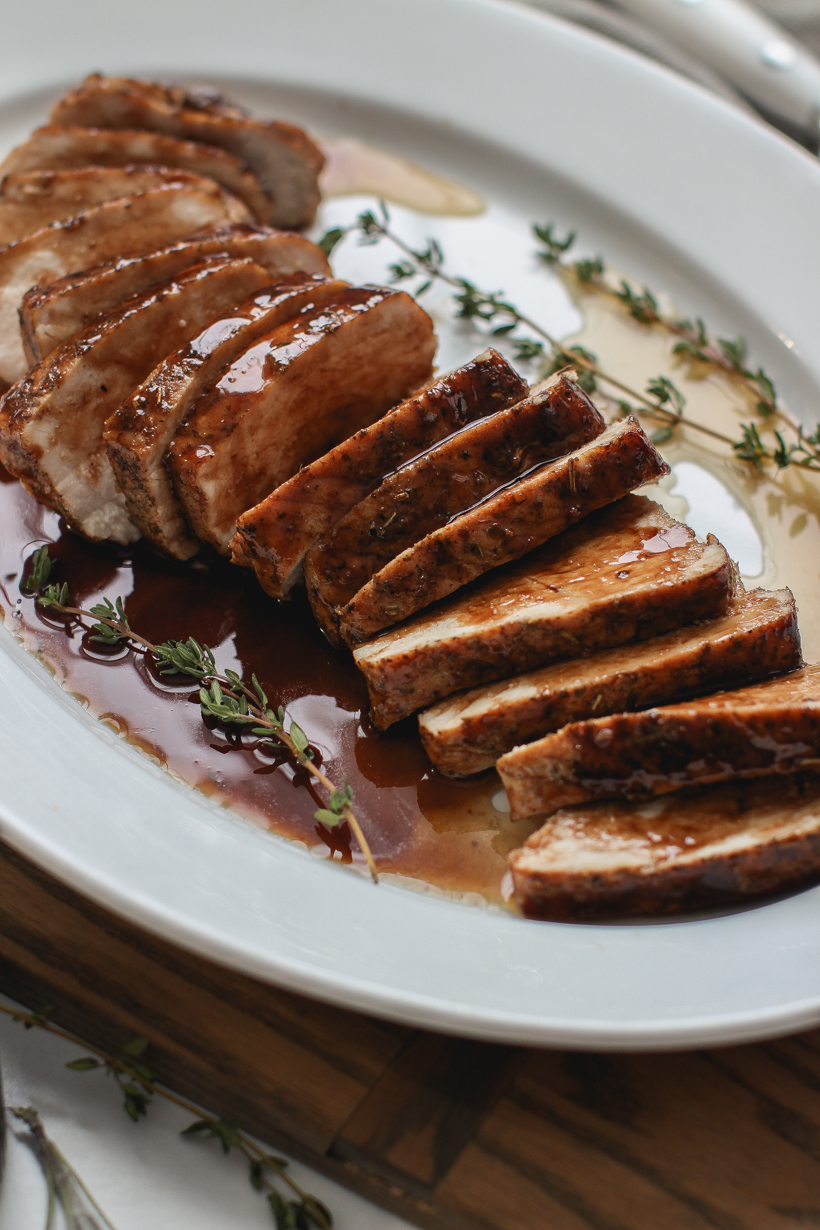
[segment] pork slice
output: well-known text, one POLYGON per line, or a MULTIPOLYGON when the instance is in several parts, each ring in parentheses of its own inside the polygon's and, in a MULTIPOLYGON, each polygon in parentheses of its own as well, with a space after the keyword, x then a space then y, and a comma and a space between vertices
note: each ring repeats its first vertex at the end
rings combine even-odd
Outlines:
POLYGON ((589 517, 513 567, 507 567, 437 607, 355 649, 353 658, 366 677, 374 723, 381 729, 457 691, 538 667, 651 637, 698 620, 716 618, 726 611, 736 587, 736 573, 724 548, 713 538, 701 545, 691 531, 646 497, 629 496, 589 517))
MULTIPOLYGON (((9 244, 51 223, 72 217, 91 206, 172 183, 209 192, 214 182, 192 173, 174 169, 140 166, 122 167, 89 167, 60 171, 46 171, 8 176, 0 182, 0 246, 9 244)), ((237 198, 233 198, 236 221, 247 219, 247 208, 237 198)))
POLYGON ((641 709, 794 670, 801 664, 801 649, 794 598, 789 590, 774 591, 738 592, 729 611, 718 619, 692 625, 655 638, 561 663, 448 698, 419 716, 419 728, 424 747, 438 771, 457 778, 484 771, 517 745, 535 740, 572 722, 618 712, 641 709))
POLYGON ((268 272, 249 260, 217 258, 188 269, 178 279, 135 298, 107 316, 99 318, 86 331, 54 352, 4 396, 0 405, 0 459, 39 501, 61 513, 73 528, 92 540, 111 539, 122 544, 137 540, 139 532, 127 515, 124 496, 117 489, 103 438, 104 423, 127 396, 151 372, 168 349, 178 347, 215 316, 269 282, 268 272))
POLYGON ((153 132, 141 131, 115 131, 105 128, 87 128, 48 126, 36 130, 28 140, 10 152, 0 166, 0 176, 45 170, 80 168, 87 166, 124 166, 136 164, 179 168, 214 180, 247 205, 256 220, 267 221, 270 210, 270 202, 260 183, 243 165, 241 161, 223 149, 153 132))
POLYGON ((208 324, 201 333, 165 359, 109 419, 104 433, 117 484, 125 496, 129 517, 145 537, 165 552, 179 559, 188 559, 199 550, 199 543, 190 534, 163 459, 179 427, 202 394, 214 386, 227 367, 255 341, 306 308, 329 300, 349 284, 314 274, 294 273, 208 324))
POLYGON ((644 433, 636 419, 631 416, 612 425, 588 444, 516 481, 405 550, 373 576, 339 612, 339 627, 343 640, 352 647, 383 629, 407 618, 499 565, 518 559, 591 512, 668 473, 669 468, 644 433))
POLYGON ((511 751, 499 759, 497 767, 508 793, 513 818, 552 813, 562 807, 594 799, 614 797, 644 798, 681 789, 686 786, 744 777, 789 773, 804 767, 820 766, 820 665, 803 667, 783 677, 709 697, 634 713, 622 713, 570 724, 559 731, 511 751))
POLYGON ((762 896, 806 886, 820 880, 820 777, 808 773, 789 778, 760 778, 695 789, 641 803, 602 802, 557 812, 510 857, 515 899, 524 914, 532 918, 581 921, 618 917, 662 915, 722 906, 741 906, 762 896))
POLYGON ((18 312, 25 293, 33 286, 46 284, 66 274, 123 254, 149 250, 229 220, 230 211, 225 194, 216 186, 207 191, 168 184, 131 197, 121 198, 94 206, 69 219, 51 224, 0 250, 0 380, 10 384, 22 377, 28 369, 22 343, 18 312))
POLYGON ((264 590, 275 598, 285 597, 302 577, 302 562, 308 550, 381 482, 385 475, 469 423, 515 403, 527 393, 527 384, 497 351, 490 349, 393 409, 303 469, 273 491, 265 500, 238 518, 237 533, 231 544, 234 563, 253 567, 264 590))
POLYGON ((277 328, 232 363, 212 392, 201 399, 178 432, 168 456, 173 483, 187 519, 197 537, 229 555, 238 517, 306 464, 384 413, 429 377, 436 344, 430 317, 404 292, 370 286, 345 289, 336 298, 277 328))
POLYGON ((70 91, 51 109, 50 124, 121 129, 147 129, 225 149, 251 169, 269 198, 268 213, 259 220, 278 226, 300 228, 312 222, 320 197, 317 178, 325 161, 321 151, 300 127, 277 121, 262 121, 250 118, 236 108, 224 105, 202 108, 194 104, 190 94, 175 87, 94 74, 78 88, 70 91))
POLYGON ((35 287, 25 295, 20 311, 21 327, 26 358, 32 366, 58 346, 81 331, 97 316, 110 311, 131 297, 177 276, 186 268, 203 260, 218 255, 252 259, 267 270, 272 280, 299 271, 330 276, 330 268, 322 249, 296 233, 241 223, 218 228, 205 235, 182 240, 154 251, 115 258, 80 273, 72 273, 45 286, 35 287))
POLYGON ((305 558, 305 577, 311 606, 319 624, 332 641, 338 642, 338 612, 389 562, 453 519, 550 459, 570 453, 605 430, 604 420, 586 395, 565 376, 556 376, 540 385, 523 401, 466 427, 387 477, 370 495, 353 508, 305 558))

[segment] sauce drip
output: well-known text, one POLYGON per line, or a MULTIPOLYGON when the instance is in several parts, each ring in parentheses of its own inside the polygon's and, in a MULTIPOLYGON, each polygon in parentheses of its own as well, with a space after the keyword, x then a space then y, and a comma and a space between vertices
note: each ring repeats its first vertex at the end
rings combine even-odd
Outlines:
POLYGON ((425 214, 457 216, 475 216, 484 212, 485 206, 483 199, 465 186, 429 171, 401 157, 368 145, 354 138, 343 137, 320 142, 326 163, 319 179, 323 197, 371 195, 425 214))
POLYGON ((160 678, 141 654, 95 644, 79 628, 38 608, 19 588, 24 561, 46 541, 57 565, 52 579, 69 583, 72 603, 87 608, 105 597, 123 596, 131 626, 153 642, 191 636, 213 648, 219 669, 245 667, 247 676, 254 670, 274 707, 281 704, 307 733, 332 781, 351 783, 357 813, 381 872, 428 883, 448 892, 500 903, 506 853, 527 836, 535 825, 515 823, 491 804, 500 784, 494 771, 470 782, 448 782, 430 767, 412 718, 386 734, 378 734, 367 721, 366 688, 347 651, 333 651, 317 629, 302 590, 291 602, 278 603, 264 596, 253 575, 213 555, 182 565, 166 561, 143 544, 127 549, 88 543, 64 528, 55 514, 37 504, 16 481, 0 470, 0 601, 7 628, 51 665, 63 687, 87 703, 91 711, 175 775, 264 828, 302 842, 326 858, 362 862, 347 825, 331 831, 316 822, 313 812, 326 802, 312 787, 308 775, 260 747, 258 741, 203 722, 195 684, 160 678))

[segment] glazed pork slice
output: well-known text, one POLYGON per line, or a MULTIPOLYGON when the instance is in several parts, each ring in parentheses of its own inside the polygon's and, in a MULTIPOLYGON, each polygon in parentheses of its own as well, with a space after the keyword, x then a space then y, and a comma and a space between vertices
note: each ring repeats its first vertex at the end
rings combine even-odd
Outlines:
POLYGON ((51 109, 50 124, 119 129, 147 129, 225 149, 252 170, 269 198, 268 214, 259 219, 277 226, 299 228, 310 225, 319 202, 318 176, 324 162, 323 154, 303 130, 291 124, 253 119, 214 95, 203 105, 199 100, 203 97, 172 86, 96 74, 89 76, 79 88, 70 91, 51 109))
POLYGON ((285 597, 302 577, 302 563, 307 551, 379 484, 386 475, 467 424, 517 402, 527 394, 527 384, 496 350, 490 349, 396 407, 300 471, 239 518, 235 537, 231 543, 233 562, 254 568, 262 588, 274 598, 285 597))
POLYGON ((492 767, 498 758, 514 748, 579 720, 647 707, 754 681, 793 670, 801 665, 801 649, 794 598, 789 590, 738 592, 729 611, 717 619, 673 631, 659 637, 554 665, 448 698, 419 716, 419 730, 424 747, 437 770, 448 776, 467 776, 492 767))
POLYGON ((281 326, 252 346, 228 368, 212 392, 201 399, 177 434, 167 458, 173 483, 187 520, 197 537, 229 555, 238 517, 309 462, 383 414, 429 378, 436 342, 429 316, 404 292, 368 286, 345 289, 333 300, 281 326))
POLYGON ((90 166, 120 167, 137 164, 178 168, 211 179, 245 203, 256 220, 267 221, 270 211, 270 201, 260 184, 239 159, 222 149, 153 132, 137 131, 116 131, 104 128, 84 128, 48 126, 36 130, 28 140, 10 152, 0 166, 0 177, 36 171, 69 169, 90 166))
POLYGON ((25 296, 19 313, 26 358, 32 366, 61 344, 81 331, 98 315, 109 312, 130 298, 179 275, 184 269, 205 259, 221 255, 251 259, 266 269, 273 280, 298 271, 330 276, 330 267, 321 248, 299 235, 244 223, 219 228, 205 235, 182 240, 157 250, 113 259, 80 273, 70 274, 45 286, 32 288, 25 296))
MULTIPOLYGON (((91 206, 172 183, 209 192, 214 182, 192 173, 173 169, 143 166, 115 167, 90 167, 69 170, 35 172, 22 175, 9 175, 0 182, 0 246, 9 244, 51 223, 72 217, 91 206)), ((241 221, 248 217, 246 206, 234 197, 236 220, 241 221)))
POLYGON ((0 405, 0 459, 39 501, 61 513, 75 530, 93 540, 109 539, 124 544, 137 540, 139 532, 127 516, 124 496, 117 489, 102 434, 106 420, 169 350, 179 346, 207 322, 267 283, 270 275, 253 261, 217 258, 186 270, 178 279, 128 301, 123 307, 94 322, 86 331, 54 352, 5 395, 0 405))
POLYGON ((52 224, 0 250, 0 379, 10 384, 22 377, 28 369, 22 343, 18 314, 24 295, 35 285, 43 285, 67 274, 124 254, 151 250, 230 220, 232 209, 225 194, 215 185, 207 191, 168 184, 134 196, 106 202, 88 209, 69 219, 52 224))
POLYGON ((589 517, 517 565, 502 570, 435 608, 355 649, 353 658, 367 681, 374 724, 381 729, 460 690, 542 666, 646 639, 699 620, 714 619, 727 611, 736 587, 736 571, 723 547, 713 538, 701 545, 691 531, 646 497, 631 495, 589 517))
POLYGON ((290 275, 209 324, 203 331, 165 359, 108 420, 105 437, 117 484, 125 496, 129 517, 146 538, 170 555, 185 560, 197 552, 200 544, 190 534, 163 460, 177 430, 200 397, 215 385, 230 363, 259 338, 305 309, 330 300, 349 284, 312 274, 299 273, 290 275))
POLYGON ((552 813, 560 808, 595 799, 618 797, 640 798, 667 793, 685 787, 733 779, 791 772, 820 765, 820 666, 806 666, 782 677, 709 697, 634 713, 623 713, 571 724, 535 742, 519 747, 499 759, 497 767, 508 794, 513 819, 552 813))
POLYGON ((371 495, 355 506, 305 558, 305 578, 314 615, 328 637, 338 642, 338 612, 390 561, 457 517, 547 461, 572 452, 604 431, 604 419, 577 385, 561 374, 542 383, 522 402, 479 421, 453 435, 386 478, 371 495))
MULTIPOLYGON (((339 612, 339 626, 343 640, 352 647, 385 628, 398 623, 496 567, 520 558, 591 512, 622 497, 635 488, 653 482, 670 471, 635 419, 630 416, 611 425, 599 436, 572 453, 535 470, 428 535, 396 557, 373 576, 339 612)), ((313 602, 311 585, 307 589, 313 602)))
POLYGON ((579 921, 621 917, 661 915, 724 906, 742 906, 760 897, 816 883, 820 877, 820 777, 808 773, 789 778, 760 778, 691 790, 638 804, 621 801, 595 803, 556 813, 510 857, 515 900, 525 915, 532 918, 579 921))

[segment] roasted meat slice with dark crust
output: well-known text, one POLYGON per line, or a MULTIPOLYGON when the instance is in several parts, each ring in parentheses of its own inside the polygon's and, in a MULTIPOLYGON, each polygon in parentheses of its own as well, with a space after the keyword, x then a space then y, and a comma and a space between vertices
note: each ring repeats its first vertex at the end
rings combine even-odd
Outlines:
POLYGON ((438 771, 457 778, 492 768, 498 758, 516 747, 577 721, 623 711, 636 710, 747 683, 796 669, 801 663, 801 649, 794 598, 789 590, 773 591, 738 592, 729 611, 717 619, 682 628, 653 639, 564 662, 448 698, 419 716, 419 729, 424 747, 438 771))
POLYGON ((50 115, 51 124, 120 129, 147 129, 225 149, 249 167, 263 187, 270 201, 267 215, 259 218, 276 226, 302 228, 312 221, 320 199, 318 176, 325 160, 320 150, 302 129, 284 122, 255 120, 242 113, 238 108, 222 103, 204 107, 197 105, 195 97, 178 87, 94 74, 56 103, 50 115))
POLYGON ((722 780, 786 773, 808 767, 820 767, 820 665, 808 665, 782 677, 705 698, 633 713, 618 714, 571 724, 535 742, 515 749, 498 760, 497 768, 506 787, 514 819, 553 812, 563 807, 595 799, 618 797, 643 798, 722 780))
MULTIPOLYGON (((71 170, 34 172, 21 175, 9 175, 0 181, 0 247, 9 244, 51 223, 72 217, 93 205, 142 192, 171 183, 211 191, 214 182, 194 173, 173 169, 147 166, 101 167, 90 166, 71 170)), ((247 208, 236 198, 237 219, 247 218, 247 208)))
POLYGON ((572 453, 535 470, 414 544, 377 572, 338 613, 342 638, 352 647, 385 628, 398 623, 496 567, 520 558, 591 512, 668 473, 669 468, 644 433, 636 419, 630 416, 611 425, 601 435, 572 453))
POLYGON ((216 258, 184 271, 177 280, 133 298, 54 352, 6 394, 0 403, 0 459, 39 501, 61 513, 73 528, 92 540, 111 539, 120 543, 134 542, 140 534, 128 517, 123 495, 117 489, 103 438, 104 422, 168 352, 199 331, 206 322, 268 283, 269 274, 249 259, 216 258))
POLYGON ((816 883, 820 880, 820 777, 807 773, 788 778, 761 778, 693 789, 641 803, 603 802, 557 812, 510 857, 515 900, 524 914, 532 918, 574 921, 661 915, 752 903, 757 898, 816 883))
POLYGON ((594 514, 518 564, 502 570, 435 608, 355 649, 353 658, 366 677, 374 723, 381 729, 457 691, 538 667, 645 639, 700 620, 716 618, 726 611, 736 587, 736 572, 725 550, 713 537, 705 544, 650 499, 632 495, 594 514))
POLYGON ((605 431, 604 420, 584 392, 563 374, 544 382, 517 404, 464 428, 387 477, 370 495, 353 508, 305 558, 305 577, 312 610, 329 639, 338 642, 338 613, 381 568, 433 532, 549 460, 570 453, 605 431))
POLYGON ((24 295, 34 286, 47 284, 69 273, 124 254, 151 250, 231 220, 232 209, 225 194, 215 185, 207 190, 168 184, 131 197, 121 198, 94 206, 69 219, 47 226, 0 250, 0 380, 10 384, 22 377, 28 369, 22 343, 18 314, 24 295))
POLYGON ((173 483, 187 519, 197 537, 229 555, 238 517, 306 464, 381 415, 429 377, 436 344, 430 317, 403 291, 368 286, 345 289, 331 301, 284 324, 250 348, 228 368, 211 393, 202 398, 178 432, 168 456, 173 483))
POLYGON ((294 273, 208 324, 203 331, 165 359, 109 419, 104 433, 117 484, 125 497, 129 516, 146 539, 175 558, 188 559, 199 550, 199 543, 190 533, 163 460, 177 430, 200 397, 214 386, 227 367, 255 341, 308 307, 313 307, 334 297, 349 284, 320 275, 294 273))
POLYGON ((184 269, 205 259, 221 255, 252 259, 267 270, 272 280, 299 271, 330 276, 330 268, 322 249, 299 234, 243 223, 219 228, 204 235, 182 240, 161 249, 113 259, 79 273, 70 274, 45 286, 35 287, 26 294, 19 310, 25 355, 32 366, 58 346, 81 331, 97 316, 110 311, 131 297, 178 276, 184 269))
POLYGON ((390 473, 461 427, 520 400, 528 392, 526 383, 498 352, 490 349, 399 405, 300 471, 239 518, 236 536, 231 544, 234 563, 253 567, 264 590, 275 598, 285 597, 301 577, 305 553, 390 473))
POLYGON ((36 171, 81 168, 87 166, 124 166, 136 164, 175 167, 212 179, 247 205, 256 220, 267 221, 270 211, 270 201, 259 182, 238 159, 223 149, 154 132, 140 131, 117 131, 105 128, 84 128, 48 126, 36 130, 28 140, 10 152, 0 166, 0 176, 36 171))

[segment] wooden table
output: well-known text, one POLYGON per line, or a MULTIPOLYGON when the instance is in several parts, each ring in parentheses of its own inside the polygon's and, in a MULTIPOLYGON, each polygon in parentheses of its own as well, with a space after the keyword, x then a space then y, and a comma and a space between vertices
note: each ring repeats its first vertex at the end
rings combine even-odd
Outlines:
POLYGON ((49 1002, 51 1019, 111 1053, 137 1033, 150 1038, 153 1061, 168 1085, 421 1227, 452 1230, 800 1230, 820 1226, 820 1031, 757 1046, 667 1055, 608 1055, 524 1049, 455 1039, 381 1022, 293 995, 187 954, 88 902, 5 847, 0 848, 0 991, 31 1007, 49 1002))

